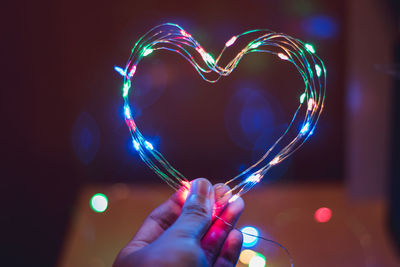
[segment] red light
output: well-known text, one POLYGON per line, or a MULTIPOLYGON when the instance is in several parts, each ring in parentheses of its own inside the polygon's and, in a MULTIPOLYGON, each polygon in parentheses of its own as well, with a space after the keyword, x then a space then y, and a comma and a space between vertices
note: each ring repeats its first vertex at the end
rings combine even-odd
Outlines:
POLYGON ((326 207, 321 207, 315 211, 314 216, 315 220, 320 223, 324 223, 328 222, 331 218, 332 217, 332 213, 331 209, 330 209, 326 207))

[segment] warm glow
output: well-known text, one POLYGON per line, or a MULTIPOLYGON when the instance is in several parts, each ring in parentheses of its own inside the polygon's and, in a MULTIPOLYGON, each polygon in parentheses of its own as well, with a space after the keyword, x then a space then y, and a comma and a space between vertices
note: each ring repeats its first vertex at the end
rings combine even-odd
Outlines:
POLYGON ((256 252, 252 250, 248 249, 246 249, 242 251, 240 255, 239 260, 240 262, 247 265, 250 262, 251 258, 255 256, 256 254, 256 252))

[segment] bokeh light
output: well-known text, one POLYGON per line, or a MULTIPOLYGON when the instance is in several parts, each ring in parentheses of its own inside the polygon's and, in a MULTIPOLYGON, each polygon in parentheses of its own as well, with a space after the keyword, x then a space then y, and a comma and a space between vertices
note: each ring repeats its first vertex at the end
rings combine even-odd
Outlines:
POLYGON ((100 213, 105 211, 107 209, 108 205, 108 200, 106 196, 104 194, 100 193, 97 193, 93 195, 90 201, 90 205, 92 209, 96 212, 100 213))
POLYGON ((256 252, 252 250, 248 249, 244 249, 246 250, 242 250, 239 257, 239 261, 244 264, 249 264, 251 259, 256 255, 256 252))
POLYGON ((250 226, 246 226, 241 229, 241 231, 243 234, 243 246, 246 247, 252 247, 256 245, 258 241, 258 238, 259 232, 257 229, 257 228, 250 226))
POLYGON ((331 218, 332 217, 332 213, 331 209, 330 209, 326 207, 320 207, 322 208, 317 209, 314 214, 314 218, 317 222, 321 223, 325 223, 329 221, 331 218))
POLYGON ((266 265, 266 259, 263 254, 257 253, 251 258, 249 263, 249 267, 265 267, 266 265))

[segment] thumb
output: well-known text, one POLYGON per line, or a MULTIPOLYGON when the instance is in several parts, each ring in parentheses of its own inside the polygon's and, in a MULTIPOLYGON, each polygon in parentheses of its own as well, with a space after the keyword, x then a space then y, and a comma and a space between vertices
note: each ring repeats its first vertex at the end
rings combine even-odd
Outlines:
POLYGON ((180 236, 188 237, 200 240, 207 231, 211 223, 214 203, 214 191, 211 183, 206 179, 200 178, 193 181, 187 198, 182 209, 180 216, 171 228, 171 231, 176 232, 180 236))

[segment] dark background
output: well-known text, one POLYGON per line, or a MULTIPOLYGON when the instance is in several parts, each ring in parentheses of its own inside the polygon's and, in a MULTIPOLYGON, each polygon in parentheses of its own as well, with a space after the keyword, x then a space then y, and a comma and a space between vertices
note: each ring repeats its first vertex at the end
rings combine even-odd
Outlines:
MULTIPOLYGON (((5 257, 6 265, 49 266, 55 265, 79 188, 87 183, 162 183, 143 163, 131 147, 128 130, 124 123, 122 113, 121 78, 113 69, 114 65, 123 66, 135 41, 150 28, 164 22, 178 23, 215 55, 228 39, 235 34, 254 28, 266 28, 285 33, 314 44, 318 54, 325 62, 328 74, 326 107, 314 135, 301 150, 271 173, 266 182, 275 181, 282 183, 323 182, 343 182, 344 170, 344 82, 346 78, 346 51, 344 43, 346 26, 344 1, 314 1, 308 0, 254 1, 223 1, 209 2, 124 1, 114 2, 84 1, 53 1, 4 3, 1 19, 4 30, 2 41, 2 132, 2 182, 3 210, 0 218, 4 224, 0 250, 5 257)), ((173 165, 189 178, 204 176, 215 182, 231 177, 255 160, 288 120, 292 99, 296 100, 303 87, 294 70, 267 56, 251 56, 243 61, 231 76, 213 85, 207 84, 179 57, 160 52, 145 60, 138 69, 137 76, 144 93, 139 96, 135 108, 138 124, 142 131, 173 165), (231 106, 236 106, 236 96, 247 93, 254 96, 250 101, 260 105, 259 94, 266 102, 266 109, 242 110, 251 120, 245 128, 236 118, 242 115, 231 106), (270 118, 273 122, 259 120, 258 111, 270 118), (262 136, 267 129, 270 135, 262 136)))

